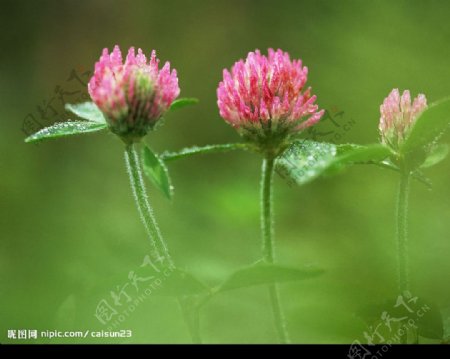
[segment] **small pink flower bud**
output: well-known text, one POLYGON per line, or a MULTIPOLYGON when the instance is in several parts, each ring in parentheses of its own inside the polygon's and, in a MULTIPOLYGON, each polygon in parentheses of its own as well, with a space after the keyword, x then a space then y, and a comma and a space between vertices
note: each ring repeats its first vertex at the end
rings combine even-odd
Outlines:
POLYGON ((379 129, 382 143, 391 147, 392 149, 397 150, 408 135, 411 128, 419 116, 427 107, 427 101, 425 95, 420 94, 411 102, 410 92, 406 89, 400 97, 399 89, 393 89, 380 107, 381 119, 380 117, 379 129))
POLYGON ((113 132, 128 142, 135 141, 146 135, 148 131, 154 127, 158 121, 169 108, 171 104, 180 92, 176 70, 170 71, 170 65, 168 61, 160 71, 159 62, 153 49, 149 62, 140 48, 136 56, 134 47, 130 48, 124 64, 120 48, 116 45, 110 55, 108 49, 104 49, 99 61, 95 64, 95 72, 88 85, 88 91, 93 101, 104 114, 110 127, 113 132))

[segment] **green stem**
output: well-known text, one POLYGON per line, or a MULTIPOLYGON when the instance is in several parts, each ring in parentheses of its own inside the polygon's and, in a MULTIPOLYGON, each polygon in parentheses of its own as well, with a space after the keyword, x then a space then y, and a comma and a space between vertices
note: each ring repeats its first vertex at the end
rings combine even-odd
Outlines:
POLYGON ((173 267, 174 264, 169 254, 168 249, 158 226, 151 206, 148 199, 143 179, 139 156, 134 147, 134 144, 130 144, 126 146, 125 157, 126 164, 132 190, 137 208, 151 243, 158 256, 162 256, 162 257, 169 267, 173 267))
MULTIPOLYGON (((169 267, 174 267, 174 263, 169 254, 168 249, 157 224, 152 208, 148 200, 143 179, 139 156, 132 143, 126 147, 125 158, 131 186, 134 197, 140 216, 150 240, 150 242, 158 257, 162 256, 164 264, 169 267)), ((184 320, 187 326, 194 343, 201 342, 200 335, 197 323, 198 313, 195 307, 192 315, 193 319, 190 318, 189 309, 181 298, 178 298, 184 320)))
MULTIPOLYGON (((274 158, 264 158, 262 168, 261 193, 261 222, 263 245, 263 259, 268 263, 273 264, 275 260, 273 237, 273 220, 272 197, 273 178, 274 168, 274 158)), ((285 344, 289 342, 289 337, 283 313, 278 287, 276 283, 269 284, 269 293, 276 329, 280 342, 285 344)))
POLYGON ((400 176, 400 180, 397 207, 397 245, 398 267, 398 287, 401 295, 405 291, 409 291, 409 268, 408 245, 407 232, 408 228, 408 204, 410 181, 411 176, 409 170, 401 169, 400 176))
POLYGON ((233 144, 207 145, 208 146, 198 147, 196 146, 188 148, 183 149, 177 152, 165 152, 160 155, 160 158, 165 161, 170 161, 199 154, 215 153, 226 152, 239 149, 247 150, 251 147, 245 143, 235 143, 233 144))

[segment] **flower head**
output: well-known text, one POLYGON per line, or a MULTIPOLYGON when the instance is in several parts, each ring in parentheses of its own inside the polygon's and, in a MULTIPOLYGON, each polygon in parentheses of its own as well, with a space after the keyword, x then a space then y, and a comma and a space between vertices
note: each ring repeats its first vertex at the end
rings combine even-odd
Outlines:
POLYGON ((169 108, 171 104, 180 92, 176 70, 170 70, 170 65, 167 61, 161 70, 159 68, 159 62, 153 49, 149 62, 140 48, 136 56, 134 47, 130 47, 124 63, 120 49, 116 44, 110 55, 105 47, 99 60, 95 65, 95 72, 88 85, 88 90, 92 99, 104 114, 112 131, 127 141, 135 141, 144 136, 158 121, 169 108))
POLYGON ((393 89, 380 107, 381 118, 380 119, 379 127, 382 143, 388 145, 394 149, 398 149, 401 144, 408 135, 411 128, 419 116, 427 107, 427 101, 425 95, 419 94, 412 103, 411 99, 410 92, 406 89, 400 97, 399 89, 393 89))
POLYGON ((307 80, 308 68, 302 65, 301 60, 291 60, 289 54, 280 50, 268 49, 268 56, 262 55, 259 50, 249 53, 245 61, 241 60, 235 63, 230 72, 226 68, 223 72, 223 79, 220 83, 217 92, 220 115, 242 135, 247 138, 262 143, 269 141, 281 142, 291 135, 313 125, 320 120, 325 111, 318 111, 318 107, 315 103, 316 96, 311 95, 311 88, 304 88, 307 80))

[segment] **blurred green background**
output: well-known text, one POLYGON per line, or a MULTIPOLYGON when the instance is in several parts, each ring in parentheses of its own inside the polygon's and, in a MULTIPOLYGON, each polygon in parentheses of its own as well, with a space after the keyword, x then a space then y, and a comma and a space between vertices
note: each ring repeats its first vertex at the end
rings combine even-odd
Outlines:
MULTIPOLYGON (((1 1, 0 107, 0 150, 1 156, 0 199, 0 342, 19 342, 7 339, 7 329, 68 330, 107 329, 94 316, 97 304, 117 286, 127 281, 129 271, 137 269, 150 248, 132 200, 124 167, 122 143, 111 135, 94 134, 35 145, 24 144, 23 120, 30 115, 45 125, 66 118, 57 91, 63 90, 69 103, 87 96, 86 88, 70 77, 72 70, 81 75, 92 68, 103 47, 141 47, 148 53, 155 48, 161 61, 169 60, 178 71, 182 96, 199 97, 200 105, 169 114, 165 125, 149 135, 147 142, 157 151, 178 149, 187 146, 240 141, 237 134, 218 116, 215 92, 223 70, 254 49, 281 48, 310 67, 309 83, 318 97, 318 104, 331 112, 345 111, 338 121, 340 128, 328 120, 317 127, 321 141, 376 143, 380 104, 393 87, 425 93, 431 103, 450 94, 450 3, 435 1, 265 1, 236 0, 92 1, 1 1)), ((278 175, 275 181, 276 234, 278 262, 292 266, 315 265, 327 271, 319 278, 280 286, 293 343, 348 343, 362 338, 366 325, 357 314, 362 307, 394 295, 396 283, 394 206, 398 179, 395 173, 361 165, 333 178, 322 179, 302 187, 290 187, 278 175)), ((149 185, 149 193, 162 230, 177 264, 214 286, 235 270, 260 258, 258 195, 260 157, 247 153, 237 152, 192 158, 169 164, 176 192, 171 203, 149 185)), ((431 192, 415 181, 410 206, 410 243, 414 294, 430 298, 444 313, 449 303, 450 240, 449 160, 427 171, 434 184, 431 192)), ((201 312, 202 334, 206 343, 267 343, 276 341, 265 287, 254 287, 215 296, 201 312)), ((190 340, 175 300, 155 295, 146 300, 117 328, 133 330, 131 339, 38 339, 38 342, 184 343, 190 340)), ((450 142, 448 133, 442 140, 450 142)))

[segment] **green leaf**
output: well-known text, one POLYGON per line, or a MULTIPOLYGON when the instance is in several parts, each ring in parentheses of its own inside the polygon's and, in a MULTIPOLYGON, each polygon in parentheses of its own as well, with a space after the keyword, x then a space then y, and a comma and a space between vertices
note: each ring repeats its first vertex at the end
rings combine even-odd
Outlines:
POLYGON ((335 158, 337 151, 336 145, 329 143, 321 143, 308 140, 299 140, 294 142, 276 161, 276 169, 278 174, 283 177, 287 177, 299 185, 302 185, 312 181, 321 175, 332 163, 335 158))
POLYGON ((231 144, 226 144, 208 145, 200 147, 194 146, 189 148, 185 148, 177 152, 171 152, 167 151, 160 154, 160 158, 165 162, 190 156, 195 155, 211 153, 217 153, 226 152, 239 149, 246 150, 250 150, 251 146, 245 143, 233 143, 231 144))
POLYGON ((155 291, 155 295, 168 296, 175 296, 194 295, 208 292, 209 288, 204 284, 195 278, 194 276, 183 270, 173 268, 175 269, 166 269, 163 274, 159 273, 154 275, 162 280, 161 284, 155 291))
POLYGON ((66 110, 70 111, 79 117, 86 120, 93 122, 104 124, 106 123, 105 117, 95 103, 91 102, 85 102, 78 104, 66 104, 65 106, 66 110))
POLYGON ((346 167, 356 164, 375 164, 379 163, 388 157, 391 153, 390 149, 380 144, 374 144, 365 146, 353 144, 336 145, 329 143, 323 143, 306 140, 300 140, 295 142, 277 159, 276 164, 277 173, 283 177, 287 177, 292 181, 299 185, 305 184, 313 180, 322 175, 329 175, 334 174, 342 170, 346 167))
POLYGON ((346 167, 355 164, 374 164, 379 163, 386 159, 391 153, 390 148, 380 144, 366 145, 368 146, 352 145, 347 144, 345 145, 338 145, 337 150, 337 155, 330 165, 330 168, 326 172, 326 174, 333 174, 346 167))
MULTIPOLYGON (((210 288, 185 270, 172 267, 172 268, 163 267, 159 265, 141 265, 125 269, 125 267, 115 273, 102 279, 101 283, 93 283, 86 288, 85 297, 91 302, 99 302, 104 299, 110 298, 111 290, 119 294, 121 288, 128 288, 124 291, 129 298, 125 294, 121 296, 120 302, 123 303, 136 299, 144 294, 147 298, 155 296, 166 297, 175 297, 189 295, 206 294, 210 294, 210 288), (132 288, 133 278, 137 279, 135 288, 132 288), (147 290, 151 290, 150 294, 147 290)), ((114 307, 118 310, 127 308, 125 307, 114 307)))
POLYGON ((259 285, 284 282, 297 281, 316 277, 324 272, 321 270, 312 268, 304 269, 293 268, 272 264, 270 264, 260 261, 250 266, 242 269, 235 272, 219 287, 218 292, 259 285))
POLYGON ((173 101, 170 107, 170 110, 177 110, 182 108, 185 107, 197 104, 199 101, 198 99, 194 98, 181 98, 174 101, 173 101))
POLYGON ((387 147, 383 145, 379 144, 374 144, 365 146, 353 145, 346 145, 338 146, 338 155, 334 161, 334 165, 341 165, 358 163, 377 162, 383 161, 385 159, 391 154, 391 150, 387 147))
POLYGON ((433 143, 448 127, 450 123, 450 98, 449 98, 430 105, 417 119, 411 130, 400 149, 401 153, 406 154, 426 145, 433 143))
POLYGON ((149 147, 145 146, 143 149, 143 166, 144 172, 156 188, 162 192, 167 198, 171 199, 173 195, 173 188, 169 175, 168 170, 165 164, 149 147))
POLYGON ((99 131, 107 128, 107 124, 101 124, 92 122, 80 121, 69 121, 67 122, 62 122, 40 130, 34 134, 26 138, 24 142, 30 143, 50 139, 75 135, 99 131))
POLYGON ((349 152, 350 151, 356 150, 362 147, 361 145, 355 144, 345 143, 347 144, 340 144, 336 145, 337 151, 337 156, 343 155, 349 152))
POLYGON ((431 153, 428 156, 425 161, 421 166, 421 168, 428 168, 433 166, 444 160, 447 156, 449 152, 449 146, 446 144, 438 144, 440 145, 436 145, 431 149, 431 153))

